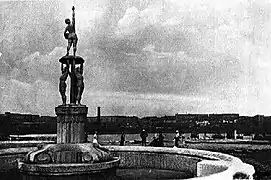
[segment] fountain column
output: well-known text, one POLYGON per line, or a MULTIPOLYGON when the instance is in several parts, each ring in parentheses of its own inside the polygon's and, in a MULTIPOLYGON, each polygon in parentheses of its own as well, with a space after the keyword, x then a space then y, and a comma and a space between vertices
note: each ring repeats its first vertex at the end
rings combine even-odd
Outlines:
POLYGON ((85 143, 85 123, 87 118, 87 114, 88 108, 86 107, 81 107, 70 105, 66 107, 57 106, 55 109, 57 116, 57 143, 85 143))
POLYGON ((84 105, 82 105, 76 102, 76 98, 78 97, 78 91, 77 84, 78 86, 77 79, 77 74, 80 72, 76 72, 75 64, 76 65, 80 65, 79 70, 83 68, 80 67, 83 66, 84 61, 82 57, 76 56, 64 56, 58 61, 63 64, 62 65, 66 64, 66 67, 70 67, 71 71, 69 72, 70 80, 71 80, 70 87, 70 104, 64 104, 59 106, 55 108, 56 116, 57 114, 57 143, 84 143, 86 138, 85 137, 85 123, 87 119, 87 114, 88 108, 84 105))

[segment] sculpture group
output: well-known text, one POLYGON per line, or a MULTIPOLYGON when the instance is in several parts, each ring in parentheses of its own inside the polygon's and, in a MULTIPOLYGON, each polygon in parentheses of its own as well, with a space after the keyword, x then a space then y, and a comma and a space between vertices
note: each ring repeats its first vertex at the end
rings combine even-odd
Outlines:
MULTIPOLYGON (((67 52, 65 57, 64 55, 65 62, 61 61, 61 69, 62 75, 60 76, 59 89, 60 94, 61 94, 63 105, 66 105, 67 96, 66 95, 66 90, 67 86, 66 81, 68 76, 70 76, 71 80, 71 89, 73 89, 71 92, 71 98, 75 97, 75 104, 81 105, 81 99, 84 88, 83 73, 83 60, 81 60, 79 66, 77 67, 74 66, 79 63, 77 62, 78 58, 82 58, 76 56, 77 44, 78 39, 76 34, 75 31, 75 8, 73 5, 72 9, 73 13, 72 14, 72 23, 69 18, 64 20, 67 25, 64 32, 64 36, 68 41, 67 52), (73 45, 73 56, 69 56, 69 52, 72 45, 73 45)), ((72 104, 74 100, 70 100, 72 104)))
MULTIPOLYGON (((59 89, 62 99, 63 105, 66 105, 66 98, 67 100, 66 91, 67 86, 66 81, 69 74, 70 78, 74 78, 72 74, 69 69, 70 64, 66 64, 64 68, 64 64, 61 64, 61 70, 62 74, 59 79, 60 79, 59 85, 59 89)), ((84 88, 83 75, 83 64, 81 64, 79 68, 78 66, 75 71, 75 75, 76 85, 75 90, 76 104, 81 105, 81 99, 84 88)))

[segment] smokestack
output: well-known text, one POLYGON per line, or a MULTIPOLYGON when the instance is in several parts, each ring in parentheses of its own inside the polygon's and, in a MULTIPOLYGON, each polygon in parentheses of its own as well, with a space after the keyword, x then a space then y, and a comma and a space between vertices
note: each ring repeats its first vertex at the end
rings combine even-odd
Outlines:
POLYGON ((99 124, 100 122, 100 107, 98 107, 97 110, 97 120, 99 124))

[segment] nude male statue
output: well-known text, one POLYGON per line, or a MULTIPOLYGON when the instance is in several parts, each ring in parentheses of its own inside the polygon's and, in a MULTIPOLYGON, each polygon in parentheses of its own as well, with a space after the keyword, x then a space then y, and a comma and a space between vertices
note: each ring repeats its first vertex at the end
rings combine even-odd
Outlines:
POLYGON ((76 100, 78 103, 78 105, 81 105, 81 99, 84 88, 83 75, 82 76, 83 72, 83 64, 81 64, 79 68, 78 66, 75 71, 76 81, 76 100))
POLYGON ((59 86, 59 91, 61 95, 62 99, 63 105, 66 105, 66 93, 65 95, 67 84, 66 86, 66 82, 69 72, 69 66, 66 65, 64 68, 63 64, 61 64, 61 70, 62 74, 59 79, 60 79, 59 86))
POLYGON ((73 45, 73 55, 75 56, 77 48, 77 43, 78 39, 76 34, 75 31, 75 11, 74 13, 75 8, 73 5, 72 10, 73 10, 72 17, 72 23, 69 18, 65 19, 65 24, 66 22, 67 26, 65 29, 64 34, 65 39, 69 40, 68 41, 67 52, 66 56, 70 55, 69 54, 69 51, 72 45, 73 45))

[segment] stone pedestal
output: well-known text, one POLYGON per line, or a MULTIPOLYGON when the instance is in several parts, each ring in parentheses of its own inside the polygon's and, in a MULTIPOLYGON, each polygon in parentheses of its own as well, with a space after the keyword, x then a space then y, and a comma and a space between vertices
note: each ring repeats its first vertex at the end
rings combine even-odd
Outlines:
POLYGON ((62 106, 62 105, 55 108, 56 113, 57 117, 57 143, 84 143, 86 138, 85 137, 85 123, 87 119, 87 113, 88 109, 86 106, 70 105, 62 106))

